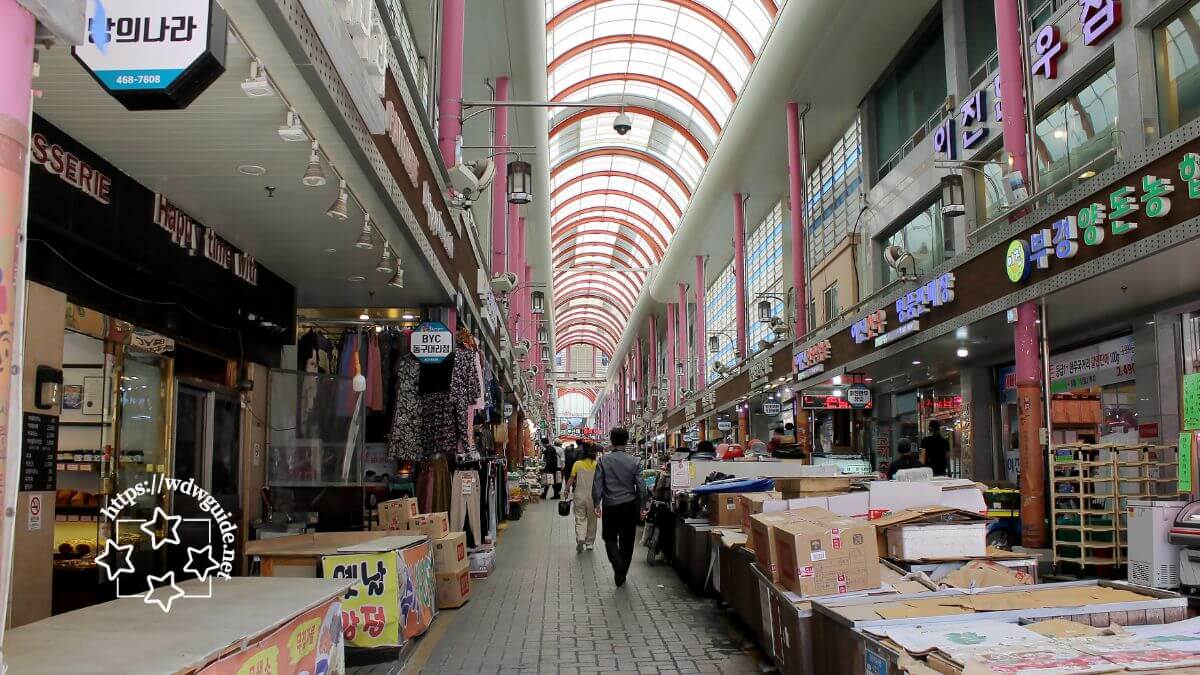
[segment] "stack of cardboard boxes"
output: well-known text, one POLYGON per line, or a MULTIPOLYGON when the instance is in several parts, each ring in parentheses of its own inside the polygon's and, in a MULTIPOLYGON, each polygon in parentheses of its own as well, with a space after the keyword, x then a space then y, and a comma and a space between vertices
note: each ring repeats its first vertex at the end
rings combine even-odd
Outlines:
POLYGON ((429 538, 434 552, 434 566, 437 606, 441 608, 457 608, 465 604, 470 597, 471 589, 470 561, 468 557, 465 533, 460 531, 453 532, 449 531, 449 521, 447 512, 420 514, 416 498, 401 498, 380 503, 378 507, 378 521, 372 529, 409 532, 415 534, 423 534, 429 538))

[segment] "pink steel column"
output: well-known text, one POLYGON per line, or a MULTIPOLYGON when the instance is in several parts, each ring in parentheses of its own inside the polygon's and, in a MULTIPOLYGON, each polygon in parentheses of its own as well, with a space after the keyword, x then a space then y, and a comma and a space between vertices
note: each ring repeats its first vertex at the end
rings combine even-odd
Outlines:
MULTIPOLYGON (((26 181, 28 158, 35 23, 33 16, 12 0, 0 0, 0 285, 0 334, 10 337, 10 348, 16 320, 15 312, 22 288, 18 286, 18 240, 27 192, 26 181)), ((21 448, 10 446, 6 438, 0 441, 0 514, 15 513, 21 448)), ((0 515, 0 617, 6 617, 11 575, 13 533, 17 518, 0 515)), ((0 365, 0 429, 9 430, 20 420, 19 410, 10 410, 13 373, 22 365, 12 361, 15 349, 6 351, 0 365)), ((3 622, 0 620, 0 642, 3 636, 3 622)))
MULTIPOLYGON (((530 355, 537 346, 536 339, 537 335, 536 324, 534 317, 531 312, 532 307, 531 298, 531 290, 528 284, 532 274, 532 270, 530 265, 524 264, 524 280, 525 286, 522 290, 523 336, 530 341, 531 345, 530 355)), ((522 260, 526 259, 523 250, 522 255, 522 260)), ((522 220, 522 232, 524 229, 524 223, 522 220)))
MULTIPOLYGON (((506 272, 506 253, 508 233, 506 218, 508 205, 506 199, 505 180, 506 176, 507 156, 499 153, 494 159, 496 176, 492 184, 491 233, 492 265, 492 275, 506 272)), ((495 152, 500 153, 508 151, 508 107, 494 109, 495 121, 495 152)), ((501 75, 496 81, 496 101, 504 101, 508 100, 509 78, 501 75)))
MULTIPOLYGON (((1043 425, 1041 356, 1038 339, 1038 312, 1036 304, 1027 301, 1018 307, 1014 336, 1016 365, 1015 371, 1019 416, 1018 430, 1021 468, 1020 476, 1022 543, 1026 547, 1041 548, 1047 545, 1045 478, 1046 467, 1041 445, 1040 430, 1043 425)), ((1021 172, 1028 186, 1032 185, 1032 171, 1027 152, 1027 123, 1023 89, 1025 63, 1019 23, 1017 0, 995 0, 1001 96, 1004 112, 1002 121, 1004 150, 1013 158, 1013 167, 1021 172)))
POLYGON ((649 387, 647 391, 647 399, 650 410, 657 410, 659 406, 659 379, 657 370, 658 352, 657 315, 651 314, 649 318, 649 340, 648 345, 649 367, 649 387))
POLYGON ((667 352, 666 375, 668 382, 668 401, 669 407, 674 408, 678 403, 677 391, 678 387, 675 371, 677 361, 676 342, 675 335, 678 323, 676 319, 677 310, 674 303, 667 303, 666 310, 666 348, 667 352))
POLYGON ((706 310, 705 306, 706 298, 705 259, 702 254, 695 257, 696 265, 696 282, 694 290, 694 299, 696 306, 695 335, 695 348, 697 356, 696 373, 697 383, 696 388, 698 392, 706 388, 707 381, 706 374, 708 370, 706 360, 706 310))
POLYGON ((745 359, 749 354, 747 347, 748 338, 747 325, 747 286, 745 248, 745 239, 746 235, 742 193, 734 193, 734 200, 734 280, 737 346, 739 359, 745 359))
POLYGON ((442 0, 442 14, 438 111, 438 141, 440 153, 446 168, 454 166, 456 157, 457 141, 462 129, 461 116, 466 0, 442 0))
MULTIPOLYGON (((683 367, 683 374, 687 375, 687 364, 689 356, 688 331, 687 324, 688 315, 687 284, 680 282, 678 286, 678 293, 679 303, 677 311, 677 318, 678 326, 676 336, 678 342, 677 349, 677 355, 679 362, 683 367)), ((678 383, 678 368, 672 374, 678 383)))
POLYGON ((795 338, 800 341, 807 333, 807 276, 805 252, 805 238, 806 234, 804 222, 805 205, 804 190, 805 181, 803 160, 805 148, 798 102, 789 102, 786 107, 787 117, 791 248, 793 287, 795 302, 795 338))

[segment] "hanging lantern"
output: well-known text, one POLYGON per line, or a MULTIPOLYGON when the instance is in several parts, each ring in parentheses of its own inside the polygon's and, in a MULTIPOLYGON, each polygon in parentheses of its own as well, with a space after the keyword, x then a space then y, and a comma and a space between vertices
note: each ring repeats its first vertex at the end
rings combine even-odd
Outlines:
POLYGON ((512 204, 529 204, 532 200, 532 169, 529 163, 518 159, 508 164, 507 174, 508 194, 508 202, 512 204))
POLYGON ((550 348, 547 346, 543 346, 541 349, 542 363, 549 363, 551 359, 550 352, 550 348))
POLYGON ((963 183, 961 176, 954 174, 949 174, 941 178, 941 189, 942 213, 944 217, 950 218, 964 215, 966 210, 965 203, 963 183))
POLYGON ((717 335, 710 335, 708 342, 709 350, 714 353, 720 350, 719 339, 717 335))
POLYGON ((539 315, 544 313, 544 293, 540 291, 531 291, 531 313, 539 315))
POLYGON ((537 332, 538 342, 541 344, 546 344, 548 341, 548 332, 545 326, 538 326, 537 332))
POLYGON ((772 306, 771 302, 768 300, 763 300, 758 303, 758 313, 760 322, 765 323, 769 323, 773 317, 772 306))

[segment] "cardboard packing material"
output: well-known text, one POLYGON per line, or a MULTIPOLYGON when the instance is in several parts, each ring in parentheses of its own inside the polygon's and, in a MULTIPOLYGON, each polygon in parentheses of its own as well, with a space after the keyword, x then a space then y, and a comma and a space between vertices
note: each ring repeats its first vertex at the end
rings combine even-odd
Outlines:
POLYGON ((894 481, 872 481, 869 485, 869 518, 876 519, 890 512, 937 505, 960 509, 984 515, 988 511, 981 486, 973 481, 956 479, 936 479, 929 481, 900 482, 894 481))
POLYGON ((849 491, 851 478, 847 476, 810 477, 799 477, 774 478, 776 490, 782 493, 784 498, 797 498, 809 496, 813 493, 819 493, 834 494, 849 491))
POLYGON ((749 535, 751 531, 750 517, 759 513, 783 511, 787 509, 787 501, 782 499, 781 493, 774 491, 767 492, 740 493, 739 498, 742 521, 741 525, 743 533, 749 535))
POLYGON ((992 587, 1030 585, 1034 583, 1033 577, 1028 573, 1007 567, 997 563, 985 560, 972 560, 962 567, 949 573, 940 581, 940 585, 944 587, 971 589, 992 587))
POLYGON ((915 561, 926 560, 958 560, 983 557, 987 555, 986 536, 989 519, 976 513, 942 506, 926 506, 891 513, 875 521, 879 536, 879 548, 886 551, 886 557, 897 560, 915 561))
POLYGON ((867 519, 869 515, 869 509, 870 497, 869 492, 860 490, 840 495, 834 495, 827 498, 829 511, 842 516, 859 519, 867 519))
POLYGON ((405 529, 403 524, 419 515, 418 501, 414 498, 402 498, 381 502, 377 507, 379 530, 394 530, 405 529))
POLYGON ((448 572, 438 572, 435 576, 436 598, 436 604, 439 609, 462 607, 470 598, 472 587, 472 578, 469 564, 464 563, 459 569, 448 572))
POLYGON ((781 577, 775 542, 776 534, 773 527, 775 523, 787 522, 797 517, 794 511, 781 511, 768 513, 756 514, 751 517, 751 530, 750 539, 758 568, 775 583, 779 584, 781 577))
POLYGON ((428 514, 421 514, 403 523, 401 528, 409 531, 422 533, 434 541, 442 538, 449 534, 449 521, 447 511, 428 514))
POLYGON ((454 532, 433 541, 434 565, 436 572, 449 572, 458 570, 465 565, 469 565, 467 554, 465 532, 454 532))
POLYGON ((740 493, 718 493, 709 495, 708 513, 709 523, 715 526, 730 527, 740 527, 742 523, 740 493))
POLYGON ((783 585, 803 597, 842 594, 853 591, 877 588, 881 585, 875 526, 870 523, 843 517, 821 509, 804 509, 795 512, 796 519, 771 524, 774 531, 777 563, 783 585))

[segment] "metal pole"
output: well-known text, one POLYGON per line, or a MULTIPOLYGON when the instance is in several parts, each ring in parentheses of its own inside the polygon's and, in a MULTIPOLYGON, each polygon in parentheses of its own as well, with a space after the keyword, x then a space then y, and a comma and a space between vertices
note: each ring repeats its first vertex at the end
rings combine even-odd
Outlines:
MULTIPOLYGON (((804 187, 806 178, 804 162, 805 151, 803 129, 803 116, 797 102, 788 102, 787 109, 790 225, 791 234, 792 280, 795 293, 795 305, 794 330, 796 340, 802 340, 807 333, 807 319, 808 267, 806 257, 804 214, 805 202, 804 187)), ((805 113, 810 108, 806 104, 805 113)))
POLYGON ((734 230, 733 234, 734 252, 734 283, 737 341, 738 356, 739 360, 748 358, 747 295, 747 287, 745 245, 746 230, 745 225, 744 202, 742 193, 735 193, 733 197, 734 203, 734 230))
POLYGON ((696 275, 696 285, 694 289, 694 300, 696 304, 695 335, 696 367, 696 391, 703 391, 706 387, 707 364, 706 343, 706 290, 705 267, 705 256, 699 255, 695 256, 696 275))
MULTIPOLYGON (((493 275, 507 272, 507 206, 505 184, 507 161, 496 160, 496 175, 492 182, 491 245, 492 252, 491 261, 493 275)), ((508 152, 509 116, 506 110, 496 109, 494 116, 495 140, 496 150, 508 152)), ((495 96, 502 101, 507 98, 509 87, 509 77, 501 76, 497 78, 495 96)))
POLYGON ((441 29, 440 54, 438 129, 438 141, 440 153, 445 166, 449 168, 457 163, 457 145, 460 140, 462 127, 461 118, 461 108, 465 30, 466 0, 443 0, 441 4, 443 21, 441 29))

